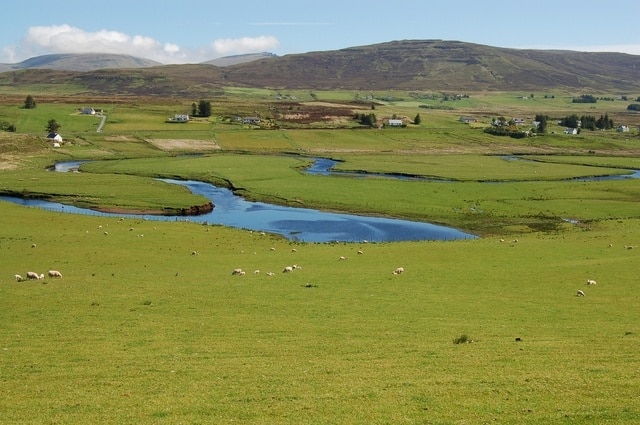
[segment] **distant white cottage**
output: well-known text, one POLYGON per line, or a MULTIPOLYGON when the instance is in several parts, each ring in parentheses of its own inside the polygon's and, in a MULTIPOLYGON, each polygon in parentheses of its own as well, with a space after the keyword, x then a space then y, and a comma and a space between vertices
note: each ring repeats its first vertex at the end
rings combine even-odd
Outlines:
POLYGON ((564 132, 564 134, 567 134, 574 135, 578 134, 578 130, 575 128, 566 128, 564 132))
POLYGON ((390 119, 387 121, 387 125, 392 126, 403 126, 404 122, 400 119, 390 119))
POLYGON ((61 143, 63 140, 61 136, 56 132, 53 132, 48 134, 47 139, 51 140, 52 142, 56 142, 61 143))

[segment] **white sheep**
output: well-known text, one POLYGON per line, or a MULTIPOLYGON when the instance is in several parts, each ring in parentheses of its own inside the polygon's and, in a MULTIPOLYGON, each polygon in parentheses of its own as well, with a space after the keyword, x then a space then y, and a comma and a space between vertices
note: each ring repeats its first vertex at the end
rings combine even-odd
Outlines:
POLYGON ((346 261, 347 259, 348 258, 344 256, 340 256, 339 259, 339 261, 346 261))
POLYGON ((583 297, 585 296, 585 294, 582 290, 578 290, 576 294, 576 296, 583 297))
POLYGON ((591 279, 587 279, 586 284, 589 285, 595 285, 598 283, 595 280, 591 279))
POLYGON ((392 274, 397 275, 398 275, 404 272, 404 268, 403 267, 399 267, 395 269, 392 274))
POLYGON ((259 269, 255 269, 253 273, 256 275, 260 274, 260 270, 259 269))
POLYGON ((43 280, 45 279, 45 275, 42 273, 36 278, 39 280, 43 280))
POLYGON ((25 280, 21 275, 17 274, 16 273, 15 278, 17 282, 21 282, 25 280))
POLYGON ((27 279, 31 280, 35 279, 35 280, 39 279, 39 275, 35 272, 30 271, 28 272, 27 273, 27 279))
POLYGON ((52 278, 62 278, 62 275, 60 271, 54 270, 49 270, 48 272, 48 276, 52 278))
POLYGON ((294 268, 293 266, 286 266, 283 270, 282 272, 285 273, 292 272, 294 268))
POLYGON ((274 273, 270 271, 266 273, 268 276, 274 276, 274 273))
POLYGON ((232 275, 244 275, 245 273, 241 268, 237 268, 232 271, 232 275))

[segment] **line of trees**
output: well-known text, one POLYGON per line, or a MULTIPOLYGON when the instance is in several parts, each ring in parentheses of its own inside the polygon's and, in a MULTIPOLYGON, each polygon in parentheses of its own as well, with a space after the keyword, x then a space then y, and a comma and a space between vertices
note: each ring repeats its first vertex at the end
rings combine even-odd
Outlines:
POLYGON ((584 115, 579 117, 575 114, 560 119, 559 124, 569 128, 581 128, 591 130, 597 130, 595 129, 606 130, 616 127, 613 119, 609 118, 608 114, 602 115, 597 119, 593 116, 589 115, 584 115))

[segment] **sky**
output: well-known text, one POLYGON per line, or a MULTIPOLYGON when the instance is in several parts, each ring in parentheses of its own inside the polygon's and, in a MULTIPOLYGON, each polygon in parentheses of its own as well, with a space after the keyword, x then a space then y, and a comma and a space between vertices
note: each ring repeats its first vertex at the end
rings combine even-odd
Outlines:
POLYGON ((617 0, 611 3, 591 0, 540 0, 536 1, 490 0, 479 1, 463 0, 404 0, 400 2, 372 0, 258 0, 176 1, 154 0, 58 0, 22 0, 13 2, 0 27, 0 63, 16 63, 35 56, 60 53, 110 53, 127 54, 157 61, 164 64, 197 63, 221 57, 250 53, 267 52, 279 55, 335 50, 398 40, 442 39, 519 49, 555 49, 585 51, 618 52, 640 55, 640 33, 637 29, 640 0, 617 0))

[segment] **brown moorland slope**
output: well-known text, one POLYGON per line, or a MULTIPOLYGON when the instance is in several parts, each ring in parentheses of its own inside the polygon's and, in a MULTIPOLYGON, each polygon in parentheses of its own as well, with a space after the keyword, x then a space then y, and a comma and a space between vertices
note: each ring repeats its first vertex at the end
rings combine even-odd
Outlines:
POLYGON ((455 41, 431 40, 405 40, 337 50, 278 56, 222 67, 209 64, 167 65, 142 68, 114 68, 82 72, 45 69, 29 69, 0 73, 0 89, 4 86, 18 87, 41 84, 52 85, 72 85, 87 94, 189 97, 219 95, 223 86, 234 86, 287 89, 404 90, 422 90, 458 93, 477 91, 510 91, 563 90, 574 93, 604 93, 634 94, 640 91, 640 56, 617 53, 509 49, 455 41))

